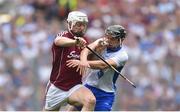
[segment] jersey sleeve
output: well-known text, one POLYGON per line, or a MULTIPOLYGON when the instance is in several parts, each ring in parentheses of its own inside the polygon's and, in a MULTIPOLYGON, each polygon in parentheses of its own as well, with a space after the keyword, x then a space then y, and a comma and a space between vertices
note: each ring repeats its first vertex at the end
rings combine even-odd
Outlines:
POLYGON ((120 66, 124 66, 128 59, 128 54, 124 51, 122 52, 120 53, 122 54, 116 55, 115 56, 111 58, 117 65, 119 67, 120 66))
POLYGON ((56 39, 58 37, 67 37, 67 33, 69 33, 67 31, 63 31, 59 33, 56 35, 56 39))
MULTIPOLYGON (((59 32, 59 33, 55 35, 55 38, 67 37, 68 39, 68 32, 66 31, 61 31, 63 32, 59 32)), ((55 41, 54 39, 53 45, 58 48, 61 47, 56 45, 55 46, 55 41)))

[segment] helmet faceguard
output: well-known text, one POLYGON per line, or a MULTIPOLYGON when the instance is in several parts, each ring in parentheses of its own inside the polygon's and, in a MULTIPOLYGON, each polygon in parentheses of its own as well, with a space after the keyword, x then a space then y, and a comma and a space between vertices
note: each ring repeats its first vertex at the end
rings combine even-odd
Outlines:
POLYGON ((79 11, 73 11, 71 12, 70 12, 67 19, 68 25, 68 30, 72 32, 74 35, 80 37, 78 36, 83 36, 85 34, 87 27, 88 19, 86 14, 79 11), (81 32, 73 32, 72 30, 74 26, 74 24, 75 26, 77 22, 83 22, 81 23, 85 24, 85 29, 81 32))
POLYGON ((109 26, 105 31, 106 36, 107 35, 111 35, 114 39, 115 38, 121 39, 126 37, 126 32, 124 27, 119 25, 111 25, 113 26, 109 26))

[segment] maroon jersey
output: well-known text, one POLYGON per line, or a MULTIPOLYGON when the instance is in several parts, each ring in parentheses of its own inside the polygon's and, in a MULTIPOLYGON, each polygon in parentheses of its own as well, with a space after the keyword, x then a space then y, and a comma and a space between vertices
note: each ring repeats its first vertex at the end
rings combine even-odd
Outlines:
MULTIPOLYGON (((78 73, 80 72, 76 72, 76 68, 70 68, 66 66, 66 61, 70 59, 78 59, 80 58, 80 54, 81 50, 80 48, 74 45, 75 46, 66 47, 62 47, 58 46, 53 43, 52 48, 53 57, 52 68, 50 79, 50 82, 56 86, 57 87, 61 89, 66 91, 73 87, 74 86, 82 83, 81 80, 82 76, 78 73)), ((71 38, 69 39, 74 39, 74 36, 70 33, 71 32, 65 31, 60 33, 56 36, 71 38)))

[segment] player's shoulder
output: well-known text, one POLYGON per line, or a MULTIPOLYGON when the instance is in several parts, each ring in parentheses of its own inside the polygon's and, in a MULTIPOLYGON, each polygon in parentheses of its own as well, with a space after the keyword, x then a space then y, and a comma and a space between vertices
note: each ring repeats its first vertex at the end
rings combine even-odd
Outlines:
POLYGON ((61 37, 68 34, 69 33, 66 29, 66 31, 62 31, 57 34, 56 37, 61 37))
POLYGON ((128 54, 125 48, 123 46, 122 48, 121 55, 125 58, 126 58, 127 61, 128 59, 128 54))
POLYGON ((119 53, 115 56, 120 56, 122 58, 126 60, 128 60, 128 54, 125 48, 123 47, 117 52, 119 53))

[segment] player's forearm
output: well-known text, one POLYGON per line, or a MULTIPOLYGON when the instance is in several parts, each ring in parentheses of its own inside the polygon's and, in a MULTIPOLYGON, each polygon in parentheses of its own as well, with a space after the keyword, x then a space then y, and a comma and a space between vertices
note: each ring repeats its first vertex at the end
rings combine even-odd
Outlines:
POLYGON ((74 39, 75 40, 64 37, 58 37, 60 38, 56 38, 55 41, 55 45, 64 47, 68 47, 71 46, 76 45, 76 40, 74 39))
POLYGON ((86 48, 84 48, 81 52, 80 56, 80 60, 83 61, 87 61, 88 54, 90 53, 88 49, 86 48))
POLYGON ((104 69, 108 67, 109 66, 102 61, 98 60, 99 61, 88 61, 88 63, 90 66, 90 68, 95 69, 104 69))
MULTIPOLYGON (((80 60, 83 61, 87 61, 87 59, 88 55, 92 53, 93 52, 89 51, 90 50, 86 48, 82 50, 80 56, 80 60)), ((95 50, 96 45, 97 47, 97 42, 94 42, 90 44, 87 46, 93 50, 95 50)))
POLYGON ((92 69, 105 69, 109 67, 109 65, 114 66, 114 67, 117 67, 117 64, 112 59, 105 60, 108 63, 107 65, 104 61, 101 60, 96 60, 96 61, 88 61, 88 64, 90 65, 90 68, 92 68, 92 69), (110 64, 108 65, 108 64, 110 64))

